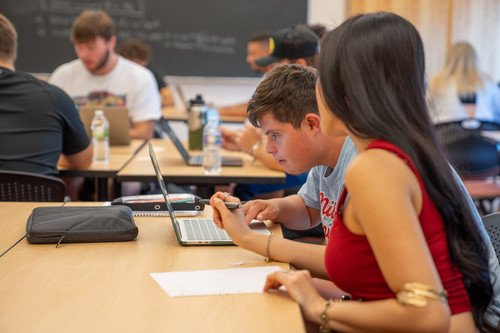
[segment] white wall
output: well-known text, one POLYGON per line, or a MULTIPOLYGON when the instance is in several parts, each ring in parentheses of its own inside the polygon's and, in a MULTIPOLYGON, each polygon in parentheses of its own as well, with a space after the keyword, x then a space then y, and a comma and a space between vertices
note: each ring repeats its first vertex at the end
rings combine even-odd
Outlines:
POLYGON ((330 29, 334 28, 342 22, 344 21, 347 15, 347 0, 309 0, 308 5, 308 23, 313 23, 322 24, 330 29))

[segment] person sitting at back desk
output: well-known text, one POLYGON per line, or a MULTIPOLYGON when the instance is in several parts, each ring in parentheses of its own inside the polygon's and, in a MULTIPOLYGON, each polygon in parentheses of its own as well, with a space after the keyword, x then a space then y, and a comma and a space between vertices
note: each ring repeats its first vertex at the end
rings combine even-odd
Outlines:
MULTIPOLYGON (((59 88, 38 79, 28 74, 15 71, 15 62, 17 55, 17 33, 11 22, 4 16, 0 14, 0 153, 0 169, 30 172, 51 176, 58 176, 58 165, 68 168, 85 169, 92 163, 93 149, 74 104, 70 97, 59 88)), ((67 184, 67 195, 71 192, 71 185, 65 180, 67 184)))
POLYGON ((447 54, 446 63, 444 68, 430 80, 428 88, 429 94, 432 99, 431 104, 430 116, 434 123, 440 123, 465 119, 472 118, 500 123, 500 89, 490 77, 479 69, 476 52, 471 44, 467 42, 457 42, 451 46, 447 54))
POLYGON ((80 14, 73 24, 71 35, 71 40, 74 45, 76 54, 78 58, 57 68, 48 81, 64 89, 79 106, 122 106, 128 108, 131 121, 130 138, 135 139, 151 139, 154 134, 155 123, 161 116, 161 103, 157 85, 153 74, 146 68, 122 57, 115 53, 116 40, 114 23, 111 17, 101 10, 86 10, 80 14))
POLYGON ((154 76, 158 86, 161 97, 162 102, 162 106, 174 106, 174 100, 171 92, 161 75, 154 71, 149 67, 149 63, 152 57, 151 47, 137 39, 130 38, 123 41, 117 46, 116 51, 117 53, 125 58, 143 66, 151 70, 154 76))
MULTIPOLYGON (((246 61, 254 72, 258 74, 264 74, 268 72, 273 66, 258 66, 254 61, 258 59, 268 55, 270 53, 269 48, 271 33, 267 31, 261 31, 252 35, 249 39, 247 43, 247 54, 246 61)), ((225 116, 237 116, 246 117, 247 103, 241 103, 236 105, 224 106, 218 106, 217 109, 220 115, 225 116)))

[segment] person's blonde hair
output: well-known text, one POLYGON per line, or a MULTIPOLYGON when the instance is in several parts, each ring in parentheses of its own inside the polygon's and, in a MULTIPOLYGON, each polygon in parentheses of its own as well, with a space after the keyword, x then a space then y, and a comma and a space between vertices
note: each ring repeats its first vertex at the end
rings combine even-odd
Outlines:
POLYGON ((457 42, 451 46, 447 55, 445 67, 431 80, 430 85, 432 91, 440 91, 451 82, 455 83, 457 91, 460 95, 465 95, 476 92, 479 89, 484 88, 486 77, 480 70, 478 66, 478 61, 476 53, 472 45, 467 42, 457 42))

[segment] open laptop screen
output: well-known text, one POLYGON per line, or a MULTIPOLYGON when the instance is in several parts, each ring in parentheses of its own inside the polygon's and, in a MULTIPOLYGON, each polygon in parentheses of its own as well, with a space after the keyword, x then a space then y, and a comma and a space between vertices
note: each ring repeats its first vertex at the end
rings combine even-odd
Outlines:
POLYGON ((151 158, 153 167, 164 198, 165 200, 167 209, 172 221, 175 221, 175 218, 170 200, 167 193, 166 186, 160 171, 158 162, 152 146, 151 142, 148 142, 150 158, 151 158))

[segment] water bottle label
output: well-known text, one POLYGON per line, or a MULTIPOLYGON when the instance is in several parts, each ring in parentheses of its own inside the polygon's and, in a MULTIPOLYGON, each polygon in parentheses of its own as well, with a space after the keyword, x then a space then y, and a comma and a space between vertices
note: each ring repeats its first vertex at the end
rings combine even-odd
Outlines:
POLYGON ((109 137, 109 129, 105 127, 95 127, 93 130, 92 134, 93 138, 98 139, 104 139, 109 137))
POLYGON ((204 143, 211 144, 220 144, 221 142, 221 137, 219 136, 209 135, 205 135, 204 138, 204 143))

